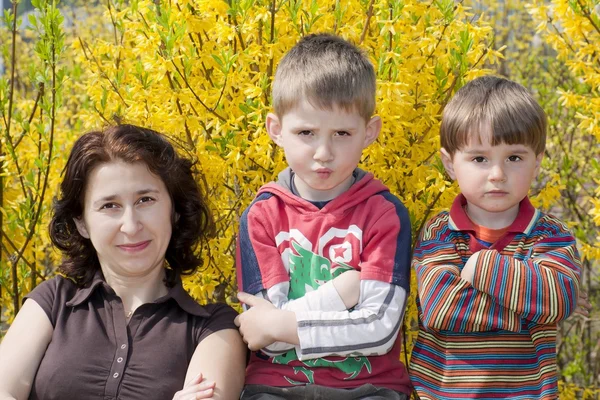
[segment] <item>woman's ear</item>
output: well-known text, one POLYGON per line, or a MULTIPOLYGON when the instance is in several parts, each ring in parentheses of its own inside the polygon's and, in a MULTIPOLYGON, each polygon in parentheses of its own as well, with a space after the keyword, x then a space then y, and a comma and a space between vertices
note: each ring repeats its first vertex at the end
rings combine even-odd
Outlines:
POLYGON ((448 175, 449 175, 452 180, 456 180, 456 177, 453 165, 453 161, 452 156, 448 153, 446 149, 442 148, 441 147, 440 153, 442 162, 448 175))
POLYGON ((90 238, 85 222, 82 217, 77 217, 79 218, 73 218, 73 220, 80 235, 86 239, 90 239, 90 238))

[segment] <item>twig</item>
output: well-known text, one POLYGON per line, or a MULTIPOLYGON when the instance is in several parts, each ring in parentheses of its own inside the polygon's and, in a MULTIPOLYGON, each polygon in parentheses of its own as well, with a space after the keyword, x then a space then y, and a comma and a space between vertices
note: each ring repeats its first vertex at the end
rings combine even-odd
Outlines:
POLYGON ((172 64, 179 75, 183 80, 185 82, 186 86, 191 92, 195 98, 208 112, 212 114, 218 118, 222 121, 226 121, 226 118, 223 117, 219 114, 213 109, 207 106, 198 95, 191 86, 186 78, 175 63, 174 60, 171 60, 172 64))
MULTIPOLYGON (((44 181, 42 188, 42 192, 39 197, 37 211, 30 225, 30 229, 23 245, 17 255, 12 265, 15 277, 16 279, 16 267, 18 262, 23 256, 23 254, 29 243, 32 240, 35 230, 43 205, 43 201, 48 184, 52 157, 53 142, 55 129, 56 115, 56 54, 55 41, 52 44, 52 61, 51 65, 52 77, 52 94, 51 123, 48 156, 48 161, 44 181)), ((17 285, 14 297, 15 302, 15 314, 19 311, 18 286, 17 285)), ((55 38, 55 32, 51 32, 53 33, 52 37, 55 38)), ((54 25, 50 24, 51 28, 54 29, 54 25)))
POLYGON ((370 24, 370 20, 371 20, 373 14, 373 10, 374 0, 370 0, 369 7, 367 12, 367 16, 363 30, 361 34, 359 44, 362 44, 364 40, 370 24))
MULTIPOLYGON (((30 125, 35 115, 39 102, 44 94, 44 83, 42 82, 40 83, 39 84, 39 90, 32 111, 28 120, 28 122, 30 125)), ((17 147, 20 143, 23 138, 26 134, 26 130, 24 130, 12 146, 16 150, 17 147)))
MULTIPOLYGON (((89 58, 85 49, 87 45, 82 39, 78 37, 79 42, 84 50, 84 55, 88 61, 92 61, 96 63, 101 76, 107 80, 115 92, 121 100, 126 107, 130 107, 120 93, 116 85, 108 76, 104 71, 100 63, 96 58, 90 50, 90 55, 92 59, 89 58)), ((88 48, 89 51, 89 45, 88 48)))

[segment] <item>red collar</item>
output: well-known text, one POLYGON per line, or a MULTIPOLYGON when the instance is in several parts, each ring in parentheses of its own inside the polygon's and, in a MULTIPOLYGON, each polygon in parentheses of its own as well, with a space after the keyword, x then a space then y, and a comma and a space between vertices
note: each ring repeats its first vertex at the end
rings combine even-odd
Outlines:
MULTIPOLYGON (((508 228, 507 232, 518 233, 528 233, 537 219, 537 215, 540 211, 536 210, 526 196, 519 204, 519 211, 516 218, 508 228)), ((450 229, 461 231, 475 231, 474 225, 466 213, 465 208, 467 201, 463 194, 459 194, 455 199, 450 210, 450 229)))
MULTIPOLYGON (((501 250, 510 243, 517 233, 530 233, 539 217, 540 211, 534 208, 526 196, 519 204, 519 211, 515 220, 508 228, 504 236, 490 247, 490 249, 501 250)), ((472 238, 469 243, 469 247, 472 253, 486 248, 474 238, 475 226, 468 216, 464 206, 468 203, 463 194, 459 194, 455 199, 450 210, 449 221, 449 227, 451 230, 468 232, 472 238)))

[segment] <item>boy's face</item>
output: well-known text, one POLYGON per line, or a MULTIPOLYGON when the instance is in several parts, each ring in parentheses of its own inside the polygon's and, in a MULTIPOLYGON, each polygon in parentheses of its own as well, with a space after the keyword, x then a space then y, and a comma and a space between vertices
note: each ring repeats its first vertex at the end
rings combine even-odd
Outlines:
POLYGON ((537 177, 543 154, 536 155, 529 146, 518 144, 509 145, 504 143, 494 146, 484 138, 482 143, 471 143, 458 151, 451 157, 445 149, 441 150, 443 163, 450 177, 458 181, 461 192, 467 200, 467 213, 473 222, 486 227, 499 229, 510 225, 515 219, 518 213, 520 201, 527 196, 532 181, 537 177))
POLYGON ((381 128, 381 121, 379 117, 373 117, 368 123, 356 112, 350 112, 334 107, 332 111, 313 107, 308 101, 303 100, 293 109, 280 118, 273 114, 267 115, 267 130, 272 140, 284 150, 288 164, 295 173, 294 183, 301 197, 314 201, 323 201, 333 199, 348 189, 352 182, 352 173, 360 161, 363 149, 377 139, 381 128))

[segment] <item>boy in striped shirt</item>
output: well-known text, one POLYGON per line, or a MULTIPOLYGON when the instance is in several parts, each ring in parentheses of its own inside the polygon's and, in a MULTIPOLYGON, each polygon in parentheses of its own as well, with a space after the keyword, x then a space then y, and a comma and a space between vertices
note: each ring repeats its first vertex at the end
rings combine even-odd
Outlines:
POLYGON ((472 80, 459 90, 444 110, 441 126, 441 157, 448 175, 457 181, 461 191, 448 212, 442 212, 426 224, 415 248, 413 263, 418 279, 419 335, 412 355, 410 371, 411 379, 421 399, 554 399, 558 397, 557 386, 556 339, 557 323, 569 316, 575 308, 579 290, 580 264, 575 238, 561 221, 534 208, 527 197, 531 182, 537 177, 544 152, 547 122, 544 111, 525 88, 514 82, 491 75, 472 80))

